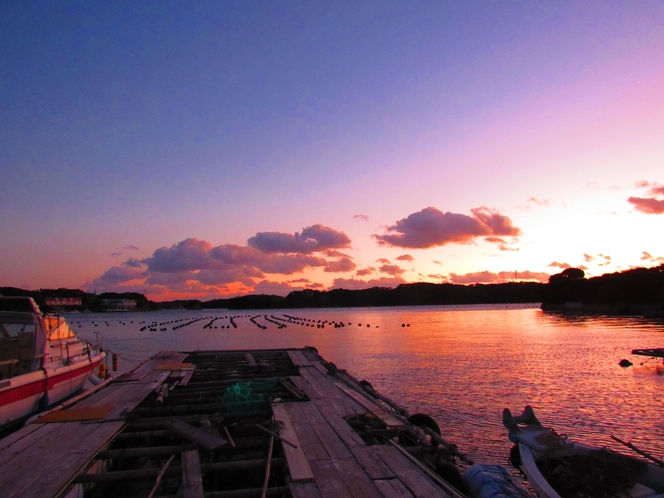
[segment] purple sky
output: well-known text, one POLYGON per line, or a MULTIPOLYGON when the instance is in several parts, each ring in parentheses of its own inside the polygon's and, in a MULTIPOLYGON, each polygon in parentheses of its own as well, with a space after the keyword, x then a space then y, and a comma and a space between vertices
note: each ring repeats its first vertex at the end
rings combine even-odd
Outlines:
POLYGON ((4 1, 0 13, 0 285, 34 288, 55 287, 147 292, 153 300, 184 296, 207 298, 251 292, 284 293, 297 288, 364 287, 422 281, 472 283, 522 279, 543 280, 567 266, 584 266, 590 275, 664 263, 661 236, 664 225, 664 3, 657 1, 627 2, 294 2, 52 2, 4 1))

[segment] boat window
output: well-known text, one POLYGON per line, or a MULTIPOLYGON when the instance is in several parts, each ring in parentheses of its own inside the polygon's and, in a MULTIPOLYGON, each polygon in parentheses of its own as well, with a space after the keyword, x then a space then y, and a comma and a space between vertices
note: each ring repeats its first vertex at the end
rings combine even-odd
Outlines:
POLYGON ((35 324, 16 323, 8 322, 4 321, 0 323, 0 338, 17 338, 19 333, 35 333, 35 324))
POLYGON ((44 319, 44 325, 47 327, 49 340, 58 340, 70 338, 75 337, 73 332, 68 325, 64 320, 56 320, 56 324, 48 328, 46 320, 53 320, 49 317, 44 319))

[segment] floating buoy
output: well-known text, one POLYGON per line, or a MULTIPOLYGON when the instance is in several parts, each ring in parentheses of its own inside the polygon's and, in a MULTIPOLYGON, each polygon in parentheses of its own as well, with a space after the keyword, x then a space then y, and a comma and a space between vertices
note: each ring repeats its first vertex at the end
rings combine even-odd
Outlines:
POLYGON ((619 365, 622 367, 628 367, 634 365, 630 361, 626 359, 622 359, 621 361, 620 359, 619 365))

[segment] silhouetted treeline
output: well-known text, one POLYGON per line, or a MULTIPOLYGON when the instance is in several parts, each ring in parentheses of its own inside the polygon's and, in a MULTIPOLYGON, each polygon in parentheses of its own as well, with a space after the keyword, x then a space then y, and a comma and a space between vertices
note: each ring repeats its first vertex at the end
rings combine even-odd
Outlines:
POLYGON ((268 295, 251 295, 229 299, 225 304, 230 309, 256 309, 350 307, 368 307, 422 305, 459 304, 529 303, 541 302, 541 290, 544 284, 534 283, 513 283, 465 286, 466 285, 422 283, 401 284, 395 289, 378 287, 360 290, 352 290, 338 289, 327 291, 308 290, 294 291, 283 297, 268 295))
POLYGON ((571 268, 550 277, 549 282, 544 288, 542 296, 543 308, 550 308, 567 303, 580 303, 586 305, 608 305, 616 307, 627 305, 658 305, 664 308, 664 265, 653 268, 638 268, 616 273, 607 274, 597 277, 586 279, 583 270, 571 268))
POLYGON ((93 311, 104 311, 103 300, 124 299, 136 301, 136 310, 142 311, 160 309, 159 303, 155 303, 148 300, 143 294, 130 292, 126 293, 117 293, 109 292, 98 294, 93 294, 85 292, 79 289, 64 289, 66 288, 52 289, 26 290, 11 287, 0 287, 0 295, 9 296, 25 296, 32 297, 39 306, 42 312, 49 312, 54 310, 46 304, 46 299, 55 297, 68 298, 81 298, 82 302, 81 306, 67 307, 67 310, 71 310, 82 311, 86 310, 93 311))
POLYGON ((50 311, 44 301, 49 297, 81 297, 82 305, 78 310, 103 311, 102 299, 129 299, 137 301, 137 310, 222 308, 233 309, 272 309, 297 308, 408 306, 413 305, 495 304, 514 303, 542 303, 543 309, 562 309, 572 303, 578 308, 601 312, 626 313, 641 309, 664 309, 664 265, 654 268, 639 268, 587 279, 582 269, 570 268, 550 277, 548 284, 525 282, 468 285, 421 283, 403 284, 393 289, 378 287, 360 290, 335 289, 330 291, 306 290, 293 291, 285 297, 273 295, 249 295, 227 299, 217 299, 205 302, 198 300, 183 300, 155 303, 138 293, 114 293, 90 294, 77 289, 46 289, 31 291, 9 287, 0 287, 0 295, 23 295, 33 297, 43 311, 50 311))

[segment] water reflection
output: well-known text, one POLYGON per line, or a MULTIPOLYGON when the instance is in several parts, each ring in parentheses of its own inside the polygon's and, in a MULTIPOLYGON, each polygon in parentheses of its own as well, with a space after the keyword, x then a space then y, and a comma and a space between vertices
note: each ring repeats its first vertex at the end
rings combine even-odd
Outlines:
MULTIPOLYGON (((94 341, 92 319, 110 321, 103 329, 105 346, 124 355, 126 367, 161 350, 272 348, 315 346, 324 357, 359 377, 368 379, 376 388, 413 411, 430 414, 439 421, 445 436, 479 461, 504 463, 510 446, 500 419, 504 406, 519 412, 527 403, 534 406, 541 421, 572 437, 583 438, 592 443, 616 447, 609 434, 625 439, 663 459, 664 425, 660 423, 664 377, 655 374, 657 362, 648 362, 626 369, 617 366, 620 359, 629 357, 633 348, 664 347, 664 327, 661 322, 632 317, 568 316, 543 312, 539 309, 503 306, 480 306, 289 310, 290 315, 345 323, 343 328, 327 326, 323 329, 294 325, 281 329, 258 329, 246 317, 237 319, 238 329, 203 329, 204 320, 182 329, 159 332, 138 331, 138 320, 170 321, 184 317, 246 315, 222 310, 122 314, 123 323, 133 319, 134 325, 120 325, 119 318, 109 315, 71 316, 76 331, 94 341)), ((279 314, 283 311, 261 311, 247 316, 279 314)))

